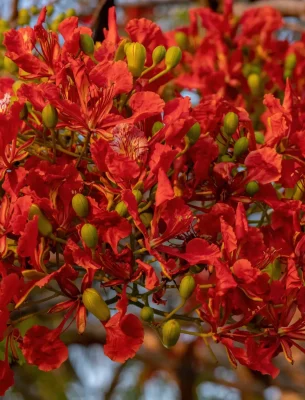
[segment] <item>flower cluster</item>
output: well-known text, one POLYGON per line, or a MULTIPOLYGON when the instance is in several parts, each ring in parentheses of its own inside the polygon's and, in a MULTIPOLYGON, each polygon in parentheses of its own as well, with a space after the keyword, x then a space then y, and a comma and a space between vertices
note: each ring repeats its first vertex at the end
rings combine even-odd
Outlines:
POLYGON ((195 336, 207 346, 214 342, 224 346, 233 365, 241 364, 274 377, 279 373, 272 360, 281 352, 293 364, 292 346, 305 353, 299 341, 305 340, 305 244, 304 223, 305 161, 304 100, 305 38, 293 44, 277 39, 275 33, 282 25, 281 16, 272 8, 250 9, 238 20, 232 13, 232 1, 226 1, 223 16, 206 9, 190 9, 190 25, 166 34, 153 22, 143 19, 130 20, 125 29, 126 37, 119 37, 114 8, 109 11, 109 27, 103 42, 94 44, 90 28, 78 26, 78 18, 72 15, 58 24, 58 34, 45 28, 46 8, 42 10, 34 28, 26 27, 4 32, 5 66, 11 75, 0 79, 0 279, 0 339, 5 345, 5 357, 0 362, 0 396, 15 382, 8 360, 17 360, 22 352, 26 362, 46 371, 57 368, 68 358, 68 350, 60 335, 74 322, 80 335, 85 331, 88 311, 100 320, 106 331, 105 354, 114 361, 123 362, 135 356, 143 341, 145 323, 154 328, 166 347, 175 346, 181 333, 195 336), (61 323, 54 329, 36 325, 21 333, 20 323, 34 315, 26 312, 32 304, 44 304, 36 313, 59 314, 61 323), (200 102, 195 106, 189 97, 182 95, 184 89, 190 89, 200 96, 200 102), (177 298, 177 307, 169 311, 166 307, 168 293, 177 298), (140 308, 140 317, 127 311, 130 304, 140 308), (114 303, 117 311, 108 309, 114 303))

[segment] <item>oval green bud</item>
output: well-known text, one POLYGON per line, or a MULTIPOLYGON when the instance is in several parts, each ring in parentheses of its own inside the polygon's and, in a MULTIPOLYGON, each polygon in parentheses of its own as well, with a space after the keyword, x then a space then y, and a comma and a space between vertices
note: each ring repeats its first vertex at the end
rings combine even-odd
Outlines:
POLYGON ((285 70, 284 68, 284 72, 283 76, 285 80, 288 78, 290 78, 293 74, 293 69, 290 69, 286 68, 285 70))
POLYGON ((115 61, 123 60, 125 57, 125 45, 128 43, 130 43, 130 40, 127 38, 123 38, 125 39, 122 39, 116 51, 115 56, 115 61))
POLYGON ((39 8, 37 6, 33 5, 32 7, 31 5, 30 11, 32 15, 38 15, 39 13, 39 8))
POLYGON ((224 129, 224 133, 229 137, 230 137, 235 133, 239 123, 239 118, 237 114, 233 112, 229 112, 225 115, 224 120, 224 125, 223 123, 224 129))
POLYGON ((252 95, 255 96, 259 96, 261 93, 262 86, 262 82, 260 77, 258 74, 252 73, 248 76, 247 82, 252 95))
POLYGON ((121 201, 116 205, 115 210, 121 217, 122 217, 126 216, 128 212, 128 209, 126 205, 123 201, 121 201))
POLYGON ((101 321, 105 322, 109 320, 110 318, 110 311, 108 306, 100 294, 96 289, 92 288, 87 288, 83 293, 82 297, 82 301, 86 309, 101 321))
POLYGON ((3 65, 5 70, 11 74, 14 74, 18 72, 19 68, 15 62, 9 58, 5 56, 4 58, 3 65))
POLYGON ((196 143, 200 136, 201 132, 201 127, 199 123, 197 121, 190 129, 186 135, 188 139, 190 144, 193 145, 196 143))
POLYGON ((51 4, 50 4, 46 6, 47 16, 51 16, 53 14, 54 10, 54 6, 51 4))
POLYGON ((81 229, 81 236, 87 247, 93 249, 97 246, 98 242, 98 233, 96 227, 91 224, 87 223, 83 225, 81 229))
POLYGON ((134 77, 138 77, 143 73, 146 57, 146 51, 145 47, 141 44, 137 42, 133 42, 135 43, 132 43, 126 47, 126 53, 128 68, 131 73, 134 77))
POLYGON ((255 132, 255 137, 256 143, 260 144, 264 144, 265 140, 265 138, 264 134, 258 131, 255 132))
POLYGON ((143 195, 141 191, 137 189, 134 189, 132 192, 135 197, 138 204, 141 202, 143 195))
POLYGON ((180 335, 181 331, 181 327, 178 321, 173 319, 168 321, 163 325, 162 330, 163 344, 168 348, 173 347, 178 342, 180 335))
POLYGON ((145 212, 140 214, 140 218, 142 222, 146 228, 150 227, 150 224, 153 218, 153 215, 150 213, 145 212))
POLYGON ((161 46, 157 46, 153 51, 152 56, 153 65, 156 65, 160 63, 164 58, 166 54, 166 48, 164 46, 160 45, 161 46))
POLYGON ((304 180, 299 180, 296 184, 294 190, 294 192, 292 198, 294 200, 301 200, 303 198, 305 190, 304 184, 304 180))
POLYGON ((233 162, 234 160, 228 155, 223 155, 222 157, 221 155, 221 159, 220 157, 221 162, 233 162))
POLYGON ((196 283, 192 275, 186 275, 182 280, 179 287, 179 292, 182 299, 187 300, 192 294, 196 286, 196 283))
POLYGON ((62 13, 59 13, 56 17, 54 21, 59 22, 59 23, 63 21, 66 17, 65 13, 64 12, 60 12, 62 13))
POLYGON ((66 17, 71 17, 76 15, 76 12, 74 8, 70 8, 68 9, 67 9, 65 13, 66 15, 66 17))
POLYGON ((175 68, 179 63, 181 60, 182 56, 182 52, 180 48, 176 46, 171 46, 167 51, 165 57, 165 64, 168 70, 175 68))
POLYGON ((56 127, 58 120, 58 114, 56 108, 50 104, 48 104, 43 108, 42 113, 42 119, 43 125, 47 128, 51 129, 56 127))
POLYGON ((152 135, 154 135, 164 127, 164 124, 162 122, 158 121, 157 121, 153 124, 152 131, 152 135))
POLYGON ((50 235, 51 235, 53 230, 52 225, 45 216, 37 205, 33 204, 32 204, 29 210, 29 212, 28 216, 29 220, 32 220, 36 214, 38 217, 38 229, 41 235, 46 237, 50 235))
POLYGON ((255 181, 252 181, 248 182, 245 188, 247 194, 252 197, 253 196, 258 192, 260 188, 258 183, 255 181))
POLYGON ((75 195, 74 195, 72 199, 72 207, 76 214, 78 216, 82 218, 88 217, 87 216, 89 212, 89 203, 87 199, 83 194, 79 193, 75 195))
POLYGON ((244 137, 240 137, 235 143, 234 147, 234 151, 233 152, 235 157, 238 157, 242 155, 248 150, 249 142, 248 138, 244 137))
POLYGON ((297 59, 295 53, 290 53, 290 54, 286 56, 284 63, 284 68, 288 70, 292 70, 296 67, 297 61, 297 59))
POLYGON ((189 45, 189 40, 187 35, 183 32, 176 32, 175 36, 175 40, 178 45, 182 51, 184 51, 188 49, 189 45))
POLYGON ((140 312, 140 317, 143 321, 148 322, 152 322, 154 319, 154 312, 152 308, 148 306, 146 306, 142 308, 140 312))
POLYGON ((80 37, 80 47, 84 54, 85 53, 87 55, 93 55, 94 51, 94 42, 91 36, 87 34, 81 34, 80 37))

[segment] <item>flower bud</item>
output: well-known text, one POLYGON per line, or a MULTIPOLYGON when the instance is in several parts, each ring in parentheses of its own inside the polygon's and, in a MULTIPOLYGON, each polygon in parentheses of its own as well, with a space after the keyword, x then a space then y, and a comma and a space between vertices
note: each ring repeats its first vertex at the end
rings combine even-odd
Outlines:
POLYGON ((76 12, 74 8, 70 8, 68 9, 67 9, 65 13, 66 15, 66 17, 71 17, 76 15, 76 12))
POLYGON ((252 95, 255 96, 259 96, 261 93, 261 79, 259 75, 254 73, 251 73, 248 77, 247 82, 252 95))
POLYGON ((81 236, 87 247, 93 249, 97 246, 98 242, 98 233, 96 227, 91 224, 87 223, 83 225, 81 229, 81 236))
POLYGON ((260 144, 264 144, 265 140, 265 138, 264 134, 258 131, 255 132, 255 137, 256 143, 260 144))
POLYGON ((38 229, 41 235, 46 237, 50 235, 51 235, 53 230, 52 225, 45 216, 37 205, 33 204, 32 204, 29 210, 29 212, 28 216, 29 220, 32 220, 36 214, 38 217, 38 229))
POLYGON ((37 6, 33 5, 34 6, 31 6, 30 10, 32 15, 38 15, 39 13, 39 8, 37 6))
POLYGON ((143 195, 141 191, 137 189, 134 189, 132 192, 135 197, 138 204, 141 202, 143 195))
POLYGON ((89 212, 89 204, 87 199, 83 194, 79 193, 75 195, 74 195, 72 199, 72 207, 76 214, 78 216, 82 218, 87 217, 87 216, 89 212))
POLYGON ((260 188, 258 183, 255 181, 252 181, 248 182, 245 189, 247 194, 252 197, 253 196, 258 192, 260 188))
POLYGON ((158 121, 157 121, 153 124, 152 131, 152 135, 154 135, 164 127, 164 124, 162 122, 158 121))
POLYGON ((87 288, 84 292, 82 296, 82 300, 84 305, 88 311, 101 321, 105 322, 109 320, 110 316, 110 311, 108 306, 100 294, 96 289, 92 288, 87 288))
POLYGON ((284 63, 284 68, 292 71, 295 67, 297 63, 297 59, 295 53, 290 53, 290 54, 286 56, 284 63))
POLYGON ((54 6, 51 4, 50 4, 46 6, 47 16, 51 16, 53 14, 54 10, 54 6))
POLYGON ((55 128, 56 124, 57 126, 58 118, 58 114, 56 108, 50 104, 48 104, 43 108, 42 113, 42 120, 43 124, 45 127, 50 129, 55 128))
POLYGON ((171 46, 167 51, 165 57, 165 64, 168 70, 175 68, 179 63, 182 57, 182 53, 180 48, 176 46, 171 46))
POLYGON ((128 212, 128 209, 126 205, 123 201, 121 201, 116 205, 115 210, 121 217, 122 217, 126 216, 128 212))
POLYGON ((188 37, 184 32, 176 32, 175 35, 175 40, 178 45, 182 51, 183 51, 187 50, 189 46, 189 42, 188 37))
POLYGON ((248 149, 249 144, 249 140, 245 137, 240 137, 235 143, 234 147, 234 151, 233 152, 235 157, 238 157, 245 153, 248 149))
POLYGON ((13 74, 17 73, 19 68, 16 63, 9 58, 5 56, 4 58, 3 65, 5 70, 11 74, 13 74))
POLYGON ((222 157, 221 155, 220 161, 223 162, 234 162, 234 160, 228 155, 223 155, 222 157))
POLYGON ((293 74, 293 69, 290 69, 286 68, 285 70, 284 68, 284 72, 283 76, 285 80, 288 78, 290 78, 293 74))
POLYGON ((85 53, 87 55, 93 55, 94 51, 94 42, 91 36, 87 34, 81 34, 80 37, 80 47, 84 54, 85 53))
POLYGON ((229 112, 225 115, 224 120, 224 125, 223 123, 224 129, 224 133, 229 137, 230 137, 235 133, 239 123, 239 118, 237 114, 233 112, 229 112))
POLYGON ((293 200, 301 200, 303 197, 305 191, 304 182, 303 180, 299 180, 296 184, 294 190, 293 197, 292 195, 293 200))
POLYGON ((182 299, 187 300, 192 294, 196 286, 196 283, 192 275, 186 275, 182 280, 179 287, 179 292, 182 299))
POLYGON ((134 77, 138 77, 143 73, 146 57, 146 51, 145 47, 141 44, 137 42, 135 42, 130 44, 130 45, 126 47, 126 53, 128 68, 134 77))
POLYGON ((145 212, 140 214, 140 218, 142 222, 146 228, 150 227, 150 224, 152 220, 153 216, 151 213, 150 213, 145 212))
POLYGON ((148 306, 146 306, 142 308, 140 312, 140 317, 143 321, 148 322, 152 322, 154 319, 154 312, 152 308, 148 306))
POLYGON ((200 136, 201 131, 201 127, 199 123, 197 121, 190 129, 186 135, 189 141, 190 145, 194 145, 196 143, 200 136))
POLYGON ((163 344, 168 348, 172 347, 178 342, 180 335, 181 331, 181 327, 178 321, 173 319, 168 321, 163 325, 162 330, 163 344))
POLYGON ((166 48, 164 46, 160 45, 161 46, 157 46, 153 51, 152 56, 153 65, 156 65, 160 63, 164 58, 166 54, 166 48))
POLYGON ((123 60, 125 57, 125 45, 128 43, 130 43, 130 40, 127 38, 123 38, 125 39, 122 39, 116 51, 115 56, 115 61, 123 60))

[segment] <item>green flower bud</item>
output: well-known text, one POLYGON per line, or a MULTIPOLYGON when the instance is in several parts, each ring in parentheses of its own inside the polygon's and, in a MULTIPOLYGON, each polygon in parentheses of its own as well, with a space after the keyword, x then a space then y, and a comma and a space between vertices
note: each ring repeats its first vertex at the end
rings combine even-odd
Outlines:
POLYGON ((234 160, 228 155, 223 155, 222 157, 221 155, 221 159, 220 157, 221 162, 233 162, 234 160))
POLYGON ((284 73, 283 75, 285 81, 286 79, 291 77, 293 74, 293 69, 289 69, 287 68, 285 70, 284 68, 284 73))
POLYGON ((194 145, 196 143, 200 136, 201 132, 201 127, 199 123, 197 121, 190 129, 186 135, 189 141, 190 145, 194 145))
POLYGON ((252 73, 248 76, 247 82, 252 95, 255 96, 259 96, 261 93, 262 86, 262 82, 260 77, 258 74, 252 73))
POLYGON ((152 135, 154 135, 164 127, 164 124, 162 122, 158 121, 157 121, 153 124, 152 131, 152 135))
POLYGON ((42 119, 43 125, 47 128, 51 129, 56 127, 58 120, 58 114, 56 108, 50 104, 48 104, 43 108, 42 113, 42 119))
POLYGON ((179 287, 179 292, 182 299, 187 300, 192 294, 196 286, 196 283, 192 275, 186 275, 182 280, 179 287))
POLYGON ((171 46, 167 51, 165 57, 165 64, 168 70, 175 68, 179 63, 182 57, 182 52, 180 48, 176 46, 171 46))
POLYGON ((156 65, 160 63, 164 58, 166 54, 166 48, 164 46, 160 45, 161 46, 158 46, 153 50, 152 57, 153 64, 156 65))
POLYGON ((227 147, 225 143, 225 140, 220 133, 219 133, 216 138, 216 140, 218 147, 219 151, 219 155, 224 155, 226 153, 227 149, 227 147))
POLYGON ((71 17, 76 15, 76 12, 74 8, 70 8, 68 9, 67 9, 65 13, 66 15, 66 17, 71 17))
POLYGON ((260 144, 264 144, 265 140, 265 138, 264 134, 258 131, 255 132, 255 137, 256 143, 260 144))
POLYGON ((248 149, 249 144, 249 140, 245 137, 240 137, 235 143, 234 147, 234 151, 233 152, 235 157, 238 157, 244 154, 248 149))
POLYGON ((82 301, 86 309, 101 321, 105 322, 109 320, 110 318, 110 311, 108 306, 100 294, 96 289, 92 288, 87 288, 84 292, 82 296, 82 301))
POLYGON ((135 43, 132 43, 126 47, 126 53, 128 68, 134 77, 138 77, 143 73, 146 57, 146 51, 145 47, 141 44, 137 42, 133 42, 135 43))
POLYGON ((16 63, 9 58, 5 56, 4 58, 3 65, 5 70, 11 74, 14 74, 18 72, 19 68, 16 63))
POLYGON ((66 17, 65 13, 63 12, 60 13, 56 16, 55 21, 59 22, 59 23, 63 21, 66 17))
POLYGON ((175 35, 175 40, 178 45, 182 51, 184 51, 188 49, 189 45, 189 40, 187 35, 183 32, 176 32, 175 35))
POLYGON ((83 225, 81 229, 81 236, 87 247, 93 249, 97 246, 98 242, 98 233, 96 227, 91 224, 87 223, 83 225))
POLYGON ((87 55, 93 55, 94 51, 94 42, 91 36, 87 34, 81 34, 80 37, 80 47, 84 54, 85 53, 87 55))
POLYGON ((143 321, 148 322, 152 322, 154 319, 154 312, 152 308, 148 306, 146 306, 142 308, 140 312, 140 317, 143 321))
POLYGON ((305 190, 304 183, 304 181, 303 180, 299 180, 296 184, 294 190, 293 197, 292 195, 293 200, 301 200, 303 198, 305 190))
POLYGON ((135 197, 138 204, 141 202, 143 195, 141 191, 137 189, 134 189, 132 192, 135 197))
POLYGON ((75 195, 74 195, 72 199, 72 207, 76 214, 78 216, 82 218, 88 217, 87 216, 89 212, 89 203, 87 199, 83 194, 79 193, 75 195))
POLYGON ((130 40, 126 38, 124 38, 120 43, 116 51, 115 57, 115 61, 123 60, 125 57, 125 45, 128 43, 130 43, 130 40))
POLYGON ((36 214, 38 217, 38 229, 41 235, 46 237, 51 235, 53 230, 51 223, 48 220, 37 205, 33 204, 32 204, 29 210, 29 212, 28 216, 29 220, 32 220, 36 214))
POLYGON ((142 222, 146 228, 150 227, 150 224, 152 220, 153 216, 151 213, 150 213, 145 212, 140 214, 140 218, 142 222))
POLYGON ((29 13, 27 9, 21 9, 18 11, 18 15, 21 16, 29 16, 29 13))
POLYGON ((181 331, 181 327, 178 321, 173 319, 168 321, 163 325, 162 330, 163 344, 168 348, 175 346, 179 339, 181 331))
POLYGON ((10 29, 9 22, 3 19, 0 19, 0 32, 2 33, 8 31, 10 29))
POLYGON ((31 5, 30 11, 32 15, 38 15, 39 13, 39 8, 37 6, 33 5, 32 7, 31 5))
POLYGON ((128 212, 128 209, 126 205, 123 201, 121 201, 116 205, 115 210, 121 217, 122 217, 126 216, 128 212))
POLYGON ((51 4, 46 6, 47 16, 51 16, 53 14, 54 10, 54 6, 51 4))
POLYGON ((291 71, 296 67, 297 61, 296 55, 294 53, 290 53, 290 54, 286 56, 284 63, 284 68, 291 71))
POLYGON ((239 123, 239 119, 238 115, 233 112, 229 112, 225 115, 224 120, 224 125, 223 123, 224 129, 224 133, 229 137, 230 137, 235 133, 239 123))
POLYGON ((253 196, 258 192, 260 188, 258 183, 255 181, 252 181, 248 182, 245 188, 247 194, 252 197, 253 196))

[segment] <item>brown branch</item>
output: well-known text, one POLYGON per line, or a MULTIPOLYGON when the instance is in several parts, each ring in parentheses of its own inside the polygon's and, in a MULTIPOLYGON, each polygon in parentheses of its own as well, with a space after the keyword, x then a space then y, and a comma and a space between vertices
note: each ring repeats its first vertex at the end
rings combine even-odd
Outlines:
POLYGON ((15 27, 15 23, 17 19, 18 15, 18 12, 19 0, 13 0, 12 3, 12 8, 11 12, 10 23, 12 27, 15 27))

